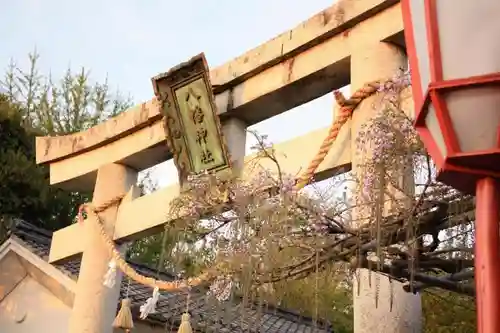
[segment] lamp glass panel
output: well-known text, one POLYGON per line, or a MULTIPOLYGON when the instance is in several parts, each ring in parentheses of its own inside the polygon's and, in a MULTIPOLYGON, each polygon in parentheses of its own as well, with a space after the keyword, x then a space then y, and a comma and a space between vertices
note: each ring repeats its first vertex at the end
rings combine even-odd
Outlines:
POLYGON ((482 151, 490 149, 499 148, 500 107, 500 87, 477 87, 447 92, 444 96, 454 131, 456 134, 460 150, 465 153, 482 151))
MULTIPOLYGON (((440 157, 445 157, 447 154, 447 150, 445 142, 441 128, 437 118, 436 112, 434 107, 430 104, 429 104, 427 113, 425 119, 425 124, 431 135, 440 152, 442 156, 440 157)), ((435 159, 437 157, 431 156, 435 159)))
POLYGON ((441 60, 443 68, 443 80, 462 78, 500 72, 500 1, 490 0, 436 0, 437 12, 441 60))
POLYGON ((428 45, 427 36, 427 31, 425 17, 425 12, 424 1, 420 0, 409 0, 412 22, 415 45, 415 50, 422 89, 422 93, 425 94, 430 81, 430 70, 428 45))

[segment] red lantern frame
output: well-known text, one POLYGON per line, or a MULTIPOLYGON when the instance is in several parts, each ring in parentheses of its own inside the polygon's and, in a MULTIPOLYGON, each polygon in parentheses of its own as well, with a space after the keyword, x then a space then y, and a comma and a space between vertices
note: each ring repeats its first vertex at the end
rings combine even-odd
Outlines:
POLYGON ((430 76, 430 81, 424 96, 418 63, 410 4, 410 0, 402 0, 402 10, 405 27, 405 35, 412 74, 412 88, 416 111, 415 126, 438 168, 438 179, 463 191, 476 194, 475 249, 474 253, 478 333, 500 333, 500 282, 497 278, 500 274, 500 234, 499 225, 500 213, 499 209, 500 195, 500 141, 499 128, 497 128, 497 148, 464 153, 460 149, 459 142, 443 95, 450 91, 491 85, 500 86, 500 73, 468 77, 444 81, 437 15, 437 0, 424 0, 424 17, 427 30, 427 41, 430 76), (425 122, 430 102, 432 103, 446 149, 446 154, 442 153, 425 122))
MULTIPOLYGON (((425 95, 421 84, 412 84, 412 89, 416 112, 415 127, 434 161, 438 169, 437 179, 465 192, 474 193, 477 180, 484 177, 500 178, 500 148, 470 152, 461 152, 458 141, 443 94, 447 92, 467 88, 494 85, 500 85, 500 73, 495 73, 450 80, 444 80, 439 35, 436 0, 423 0, 424 4, 430 72, 430 82, 425 95), (442 133, 446 149, 446 156, 442 154, 425 123, 428 107, 431 102, 434 107, 437 120, 442 133)), ((413 82, 421 83, 413 29, 405 29, 405 38, 407 45, 408 55, 413 78, 413 82)), ((409 0, 403 0, 401 4, 405 27, 413 27, 409 0)), ((498 137, 498 147, 500 147, 500 131, 498 137)))

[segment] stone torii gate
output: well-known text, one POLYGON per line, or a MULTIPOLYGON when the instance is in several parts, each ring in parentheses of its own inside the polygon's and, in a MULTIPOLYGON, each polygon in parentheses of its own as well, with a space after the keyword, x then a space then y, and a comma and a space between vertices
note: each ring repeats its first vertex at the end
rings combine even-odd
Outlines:
MULTIPOLYGON (((274 116, 349 84, 355 89, 370 81, 391 76, 401 67, 407 65, 403 50, 403 25, 399 0, 342 0, 294 28, 251 50, 231 61, 210 71, 210 79, 214 91, 216 107, 232 162, 239 169, 253 156, 245 156, 245 131, 247 127, 274 116)), ((178 183, 140 198, 135 187, 138 172, 173 157, 166 142, 166 129, 159 103, 154 99, 132 108, 116 117, 85 131, 65 136, 36 138, 37 163, 50 164, 50 184, 74 191, 94 191, 93 204, 98 205, 120 194, 129 193, 118 207, 108 208, 103 214, 108 232, 117 243, 133 240, 162 231, 168 214, 169 204, 179 193, 180 187, 178 183)), ((49 262, 58 263, 83 255, 78 284, 69 329, 70 333, 93 333, 110 332, 119 295, 117 282, 115 289, 104 288, 102 281, 110 259, 94 225, 87 223, 72 225, 54 233, 49 262)), ((420 297, 405 293, 401 288, 394 288, 393 310, 381 300, 375 309, 373 298, 374 289, 367 283, 361 285, 360 295, 354 298, 355 333, 389 333, 418 332, 420 323, 420 297)), ((353 146, 360 126, 371 113, 371 100, 367 99, 357 109, 352 119, 342 130, 332 149, 316 172, 315 181, 322 180, 351 168, 356 173, 360 161, 353 146)), ((294 175, 307 167, 315 152, 311 147, 319 147, 328 130, 328 126, 275 146, 282 170, 294 175)), ((389 293, 389 286, 382 277, 380 300, 384 299, 384 290, 389 293)), ((273 165, 262 162, 264 167, 274 169, 273 165)))

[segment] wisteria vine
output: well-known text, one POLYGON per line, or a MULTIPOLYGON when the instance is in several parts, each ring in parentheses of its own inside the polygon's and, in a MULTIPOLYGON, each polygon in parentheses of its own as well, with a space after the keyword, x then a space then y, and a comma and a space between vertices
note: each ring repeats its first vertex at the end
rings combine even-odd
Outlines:
POLYGON ((386 274, 399 281, 406 282, 408 291, 413 291, 428 287, 439 287, 472 295, 476 292, 470 281, 472 275, 471 238, 466 236, 458 249, 456 242, 458 231, 444 240, 440 236, 443 230, 456 230, 470 226, 474 210, 473 199, 434 181, 431 162, 412 125, 411 116, 405 113, 401 96, 407 91, 410 83, 409 73, 399 73, 389 84, 381 85, 374 99, 373 114, 356 139, 357 154, 364 156, 360 175, 353 175, 355 195, 347 203, 341 198, 325 198, 308 190, 298 192, 293 189, 297 175, 288 175, 281 171, 279 157, 271 144, 262 136, 258 137, 256 159, 245 169, 248 173, 240 177, 227 173, 207 173, 190 177, 187 190, 172 205, 171 214, 178 217, 170 227, 190 232, 215 254, 215 260, 220 274, 210 287, 210 293, 220 300, 227 300, 234 291, 248 290, 245 286, 257 287, 288 279, 301 279, 334 263, 344 263, 353 268, 363 267, 386 274), (411 181, 418 180, 410 197, 399 179, 405 168, 415 169, 411 181), (367 223, 354 223, 352 214, 345 214, 349 210, 362 210, 365 206, 367 223), (391 202, 391 209, 375 204, 381 200, 391 202), (262 160, 273 161, 274 168, 263 167, 262 160))

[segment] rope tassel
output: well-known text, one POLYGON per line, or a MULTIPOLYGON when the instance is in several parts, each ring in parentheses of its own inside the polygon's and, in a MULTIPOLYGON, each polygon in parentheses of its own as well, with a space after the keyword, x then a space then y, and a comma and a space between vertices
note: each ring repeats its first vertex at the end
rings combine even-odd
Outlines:
POLYGON ((156 305, 158 301, 160 293, 159 292, 159 288, 155 287, 153 291, 153 293, 152 297, 148 298, 145 304, 141 305, 140 310, 141 313, 140 316, 141 319, 146 319, 149 314, 157 312, 156 311, 156 305))
POLYGON ((191 333, 193 332, 192 329, 190 322, 190 317, 189 313, 184 313, 181 318, 181 323, 178 330, 178 333, 191 333))
POLYGON ((121 307, 113 323, 113 327, 116 328, 120 328, 124 330, 128 333, 131 329, 135 328, 134 327, 131 310, 131 301, 128 297, 122 300, 122 302, 121 307))

